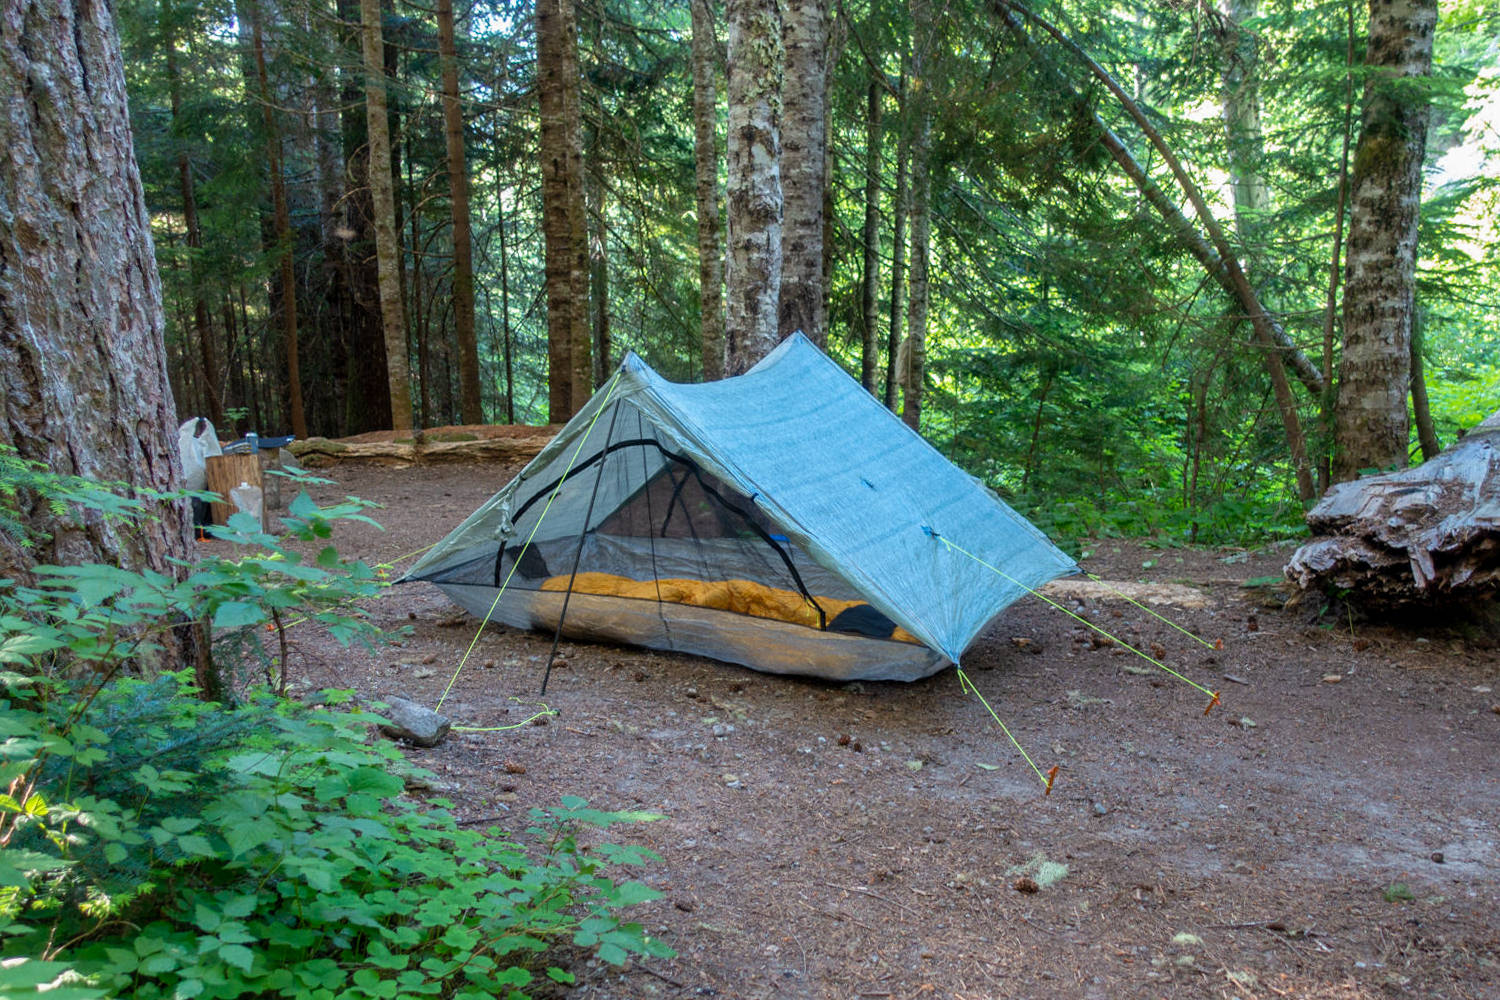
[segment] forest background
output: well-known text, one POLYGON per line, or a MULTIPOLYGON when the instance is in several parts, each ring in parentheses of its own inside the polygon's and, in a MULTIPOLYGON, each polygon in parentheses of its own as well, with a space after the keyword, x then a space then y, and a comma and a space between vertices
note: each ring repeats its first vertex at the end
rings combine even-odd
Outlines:
MULTIPOLYGON (((719 376, 727 311, 730 371, 757 292, 735 261, 757 207, 743 186, 745 140, 771 123, 784 193, 780 309, 952 459, 988 482, 1053 535, 1156 534, 1165 540, 1240 543, 1301 531, 1302 503, 1338 474, 1334 388, 1347 333, 1343 288, 1362 127, 1378 83, 1363 6, 1278 0, 1156 4, 1055 3, 1037 11, 990 1, 688 4, 590 0, 575 5, 332 0, 120 0, 130 108, 164 291, 169 371, 180 417, 207 414, 223 431, 342 436, 378 429, 567 419, 629 348, 674 380, 719 376), (1227 291, 1225 271, 1237 269, 1283 340, 1267 347, 1246 297, 1227 291), (763 56, 758 80, 726 79, 726 45, 763 56), (813 288, 802 312, 787 303, 798 280, 813 288), (813 10, 811 56, 794 32, 813 10), (826 136, 826 161, 803 154, 826 136)), ((1500 59, 1490 4, 1445 4, 1429 41, 1431 74, 1401 81, 1395 98, 1427 119, 1409 358, 1400 358, 1402 427, 1410 374, 1416 419, 1399 461, 1418 454, 1424 416, 1438 445, 1485 416, 1500 398, 1495 183, 1500 176, 1500 59)))

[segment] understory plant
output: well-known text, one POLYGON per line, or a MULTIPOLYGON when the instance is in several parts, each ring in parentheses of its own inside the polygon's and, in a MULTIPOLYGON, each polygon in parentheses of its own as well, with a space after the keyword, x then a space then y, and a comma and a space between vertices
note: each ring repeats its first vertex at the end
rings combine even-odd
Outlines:
MULTIPOLYGON (((151 674, 143 667, 180 621, 211 620, 222 656, 225 636, 252 650, 246 634, 287 626, 289 616, 318 618, 344 642, 378 638, 351 602, 379 591, 379 575, 325 547, 309 562, 253 523, 240 522, 225 533, 238 553, 196 563, 181 580, 99 566, 41 569, 28 587, 8 583, 0 593, 0 997, 35 995, 57 1000, 257 996, 322 998, 525 997, 538 977, 568 983, 563 951, 580 949, 610 963, 671 951, 618 911, 658 896, 649 886, 613 874, 656 858, 644 848, 597 842, 599 829, 652 816, 591 809, 581 798, 530 811, 511 832, 465 828, 442 801, 422 802, 407 793, 424 778, 389 743, 369 739, 376 715, 340 706, 350 698, 329 692, 317 708, 277 697, 286 669, 278 647, 258 684, 240 684, 233 702, 204 701, 190 670, 151 674)), ((292 505, 293 536, 324 539, 333 516, 358 516, 359 505, 319 510, 305 494, 292 505)))

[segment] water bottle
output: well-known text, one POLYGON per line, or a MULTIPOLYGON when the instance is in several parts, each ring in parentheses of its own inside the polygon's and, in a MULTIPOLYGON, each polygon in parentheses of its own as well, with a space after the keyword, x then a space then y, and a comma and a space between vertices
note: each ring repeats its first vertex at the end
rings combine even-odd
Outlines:
POLYGON ((263 494, 261 488, 243 481, 236 487, 230 490, 230 501, 235 507, 237 513, 246 513, 252 515, 260 525, 264 528, 263 505, 263 494))
POLYGON ((258 457, 259 449, 258 436, 256 432, 252 431, 245 434, 245 440, 247 444, 249 453, 258 457))

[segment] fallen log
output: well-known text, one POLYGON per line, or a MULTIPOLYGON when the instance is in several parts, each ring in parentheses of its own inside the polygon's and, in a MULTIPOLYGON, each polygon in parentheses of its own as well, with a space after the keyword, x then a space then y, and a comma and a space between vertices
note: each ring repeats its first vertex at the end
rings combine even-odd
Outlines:
POLYGON ((550 442, 559 428, 550 426, 533 428, 515 428, 519 432, 493 436, 470 433, 458 434, 427 434, 421 442, 408 438, 389 440, 330 439, 318 437, 292 442, 289 448, 298 461, 309 467, 320 467, 343 461, 365 461, 396 466, 445 463, 517 463, 529 461, 550 442))
POLYGON ((1491 599, 1500 589, 1500 414, 1496 412, 1439 455, 1419 466, 1335 485, 1306 516, 1315 537, 1294 552, 1283 572, 1303 590, 1331 591, 1367 608, 1392 608, 1467 603, 1491 599))

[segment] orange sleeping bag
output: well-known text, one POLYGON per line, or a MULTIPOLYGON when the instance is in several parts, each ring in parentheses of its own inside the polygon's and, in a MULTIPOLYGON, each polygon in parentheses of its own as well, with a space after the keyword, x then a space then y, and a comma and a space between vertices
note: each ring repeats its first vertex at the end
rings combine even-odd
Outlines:
MULTIPOLYGON (((752 617, 783 621, 816 629, 820 627, 818 608, 800 593, 773 587, 747 580, 705 581, 679 578, 639 581, 627 577, 599 572, 580 572, 573 580, 572 591, 579 593, 661 601, 726 611, 752 617)), ((868 607, 867 602, 816 597, 829 624, 851 608, 868 607)), ((569 575, 548 577, 541 585, 541 590, 560 592, 569 590, 569 575)), ((921 644, 915 636, 893 623, 888 638, 898 641, 921 644)))

